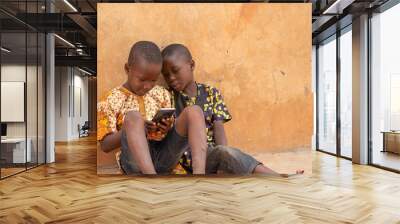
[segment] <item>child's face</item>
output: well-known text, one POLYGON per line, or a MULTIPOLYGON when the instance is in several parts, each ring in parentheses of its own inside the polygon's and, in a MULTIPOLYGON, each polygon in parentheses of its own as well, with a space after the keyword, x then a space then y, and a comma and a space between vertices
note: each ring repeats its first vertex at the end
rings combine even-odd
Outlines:
POLYGON ((174 55, 163 59, 162 73, 169 87, 176 91, 183 91, 189 83, 193 81, 194 60, 189 60, 183 56, 178 55, 174 55))
POLYGON ((136 94, 140 96, 144 95, 154 87, 159 77, 161 70, 162 65, 160 64, 149 63, 144 61, 139 61, 134 64, 135 65, 131 65, 125 64, 125 70, 128 76, 128 80, 127 83, 132 91, 136 94))

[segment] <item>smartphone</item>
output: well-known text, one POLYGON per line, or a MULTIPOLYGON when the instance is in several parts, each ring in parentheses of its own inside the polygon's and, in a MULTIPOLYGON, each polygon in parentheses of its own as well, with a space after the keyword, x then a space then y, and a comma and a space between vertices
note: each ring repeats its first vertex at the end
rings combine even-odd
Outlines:
POLYGON ((165 118, 169 118, 173 116, 175 112, 175 108, 161 108, 156 114, 153 118, 152 121, 156 123, 161 122, 161 120, 165 118))

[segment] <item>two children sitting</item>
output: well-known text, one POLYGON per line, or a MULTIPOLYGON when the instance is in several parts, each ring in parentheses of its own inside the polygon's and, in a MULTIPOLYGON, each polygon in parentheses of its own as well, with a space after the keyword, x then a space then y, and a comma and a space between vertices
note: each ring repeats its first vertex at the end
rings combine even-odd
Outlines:
MULTIPOLYGON (((98 104, 98 140, 103 151, 108 152, 121 146, 120 166, 125 174, 170 174, 177 166, 183 168, 185 173, 200 174, 213 174, 219 172, 234 174, 245 174, 258 173, 288 176, 287 174, 279 174, 265 166, 249 155, 244 153, 239 150, 228 146, 224 128, 224 123, 230 120, 231 116, 224 102, 221 94, 217 89, 204 84, 196 83, 193 75, 195 64, 190 52, 186 47, 180 44, 173 44, 168 46, 161 52, 157 45, 148 41, 139 41, 132 46, 125 68, 127 80, 122 86, 112 89, 98 104), (158 123, 150 121, 160 108, 176 107, 176 117, 165 119, 158 123), (161 71, 172 93, 162 87, 155 85, 161 71)), ((304 173, 300 169, 297 174, 304 173)))

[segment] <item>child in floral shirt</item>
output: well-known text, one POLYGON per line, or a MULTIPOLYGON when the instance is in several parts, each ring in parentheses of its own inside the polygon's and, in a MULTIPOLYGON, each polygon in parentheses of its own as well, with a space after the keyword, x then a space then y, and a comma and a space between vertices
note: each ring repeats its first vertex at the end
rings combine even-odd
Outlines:
MULTIPOLYGON (((176 108, 177 115, 187 107, 197 105, 202 109, 205 120, 208 147, 207 162, 207 168, 208 172, 216 172, 221 169, 222 171, 235 174, 246 174, 257 173, 290 176, 287 174, 279 174, 265 166, 249 155, 244 153, 237 149, 227 146, 227 140, 224 127, 224 123, 230 121, 232 117, 228 110, 221 94, 219 90, 208 85, 195 82, 193 73, 195 64, 190 52, 184 45, 178 44, 172 44, 163 49, 162 53, 163 59, 163 65, 162 72, 168 85, 173 91, 173 102, 176 108), (213 156, 221 154, 222 151, 223 156, 213 158, 213 156)), ((181 166, 184 168, 185 172, 192 173, 191 152, 189 148, 184 154, 180 161, 181 166)), ((304 170, 298 170, 295 174, 302 174, 304 170)))
POLYGON ((192 148, 193 160, 193 174, 205 174, 207 143, 205 131, 205 126, 201 110, 198 106, 192 106, 185 109, 175 118, 164 119, 159 123, 150 122, 160 108, 171 107, 170 93, 162 87, 155 85, 161 71, 162 61, 160 49, 154 43, 147 41, 139 41, 132 46, 125 68, 127 80, 123 85, 113 89, 98 103, 98 134, 97 138, 103 151, 108 152, 121 147, 120 165, 125 174, 169 174, 176 165, 187 147, 192 148))

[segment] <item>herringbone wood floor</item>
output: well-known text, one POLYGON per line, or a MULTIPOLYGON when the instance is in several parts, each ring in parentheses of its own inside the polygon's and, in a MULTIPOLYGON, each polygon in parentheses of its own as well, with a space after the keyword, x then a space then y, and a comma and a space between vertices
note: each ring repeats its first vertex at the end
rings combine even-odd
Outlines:
POLYGON ((86 138, 85 140, 57 146, 57 164, 43 166, 4 180, 0 181, 0 223, 172 223, 379 223, 400 223, 400 175, 371 167, 354 165, 349 161, 318 153, 313 153, 314 163, 312 176, 300 176, 288 179, 268 177, 164 177, 156 178, 115 176, 101 177, 96 175, 96 145, 94 139, 86 138))

